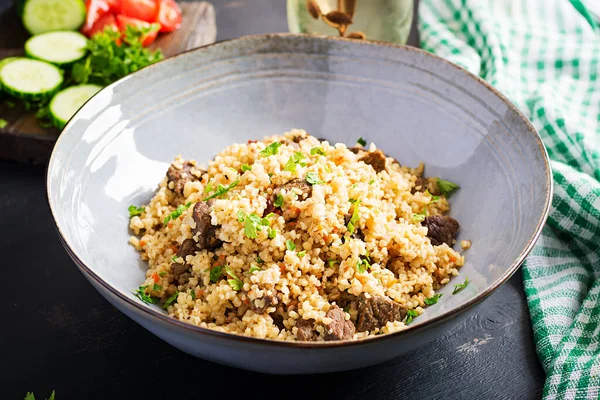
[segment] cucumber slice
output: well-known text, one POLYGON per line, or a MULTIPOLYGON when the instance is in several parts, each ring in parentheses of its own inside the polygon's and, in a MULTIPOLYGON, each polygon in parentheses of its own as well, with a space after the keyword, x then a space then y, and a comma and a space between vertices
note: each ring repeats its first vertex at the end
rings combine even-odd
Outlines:
MULTIPOLYGON (((0 62, 0 70, 1 70, 3 66, 9 63, 18 59, 20 58, 18 57, 6 57, 8 58, 1 59, 0 62)), ((2 85, 0 83, 0 99, 2 99, 7 96, 3 93, 2 86, 2 85)))
POLYGON ((87 84, 85 85, 74 86, 61 91, 54 96, 50 103, 49 109, 53 124, 59 129, 62 129, 74 114, 95 94, 103 88, 97 85, 87 84))
POLYGON ((25 52, 29 57, 52 63, 60 66, 70 64, 84 57, 86 53, 87 39, 85 36, 77 32, 69 31, 56 31, 37 35, 30 38, 25 44, 25 52))
POLYGON ((15 97, 28 101, 36 102, 50 99, 58 90, 63 81, 63 75, 61 70, 54 65, 41 61, 23 58, 19 58, 4 65, 0 70, 0 84, 5 92, 15 97))
POLYGON ((83 0, 24 0, 22 7, 22 18, 24 26, 32 35, 59 30, 77 30, 83 25, 86 15, 85 5, 83 0))

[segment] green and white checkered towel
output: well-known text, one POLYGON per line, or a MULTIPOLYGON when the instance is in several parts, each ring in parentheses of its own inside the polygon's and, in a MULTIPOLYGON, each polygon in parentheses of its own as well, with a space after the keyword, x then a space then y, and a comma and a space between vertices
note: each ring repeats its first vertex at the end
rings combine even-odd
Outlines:
POLYGON ((523 265, 524 282, 538 354, 547 375, 544 393, 546 399, 600 398, 600 280, 600 189, 600 83, 598 79, 600 54, 600 27, 591 7, 598 8, 600 0, 590 0, 586 3, 581 0, 420 0, 420 23, 421 47, 460 65, 489 82, 513 101, 530 119, 541 135, 550 156, 555 184, 555 190, 550 217, 534 250, 523 265))

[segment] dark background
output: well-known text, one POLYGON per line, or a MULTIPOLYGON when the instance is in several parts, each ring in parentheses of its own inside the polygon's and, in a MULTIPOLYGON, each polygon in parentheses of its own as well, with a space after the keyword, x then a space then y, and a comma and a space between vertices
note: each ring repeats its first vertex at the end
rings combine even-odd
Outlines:
MULTIPOLYGON (((78 271, 61 246, 50 215, 45 196, 45 168, 0 161, 0 239, 2 300, 0 307, 0 399, 22 399, 27 391, 33 391, 40 400, 56 389, 58 400, 90 398, 134 399, 241 398, 337 398, 472 399, 533 399, 541 397, 544 374, 536 356, 529 319, 519 272, 485 301, 467 321, 428 345, 415 349, 412 354, 375 367, 349 372, 310 376, 272 376, 228 368, 191 357, 161 341, 109 305, 90 285, 78 271)), ((249 34, 287 31, 285 0, 214 0, 217 13, 218 41, 249 34)), ((9 0, 0 0, 0 13, 7 5, 9 0)), ((418 43, 413 30, 412 44, 418 43)))

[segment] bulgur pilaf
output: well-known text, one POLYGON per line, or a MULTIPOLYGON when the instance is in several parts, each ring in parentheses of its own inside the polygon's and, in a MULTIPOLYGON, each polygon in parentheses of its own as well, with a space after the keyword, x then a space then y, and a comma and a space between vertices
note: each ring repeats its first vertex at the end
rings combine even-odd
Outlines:
POLYGON ((450 280, 464 263, 464 256, 452 249, 459 226, 457 221, 444 215, 449 211, 448 195, 459 186, 437 178, 423 177, 423 166, 414 169, 401 165, 370 143, 350 148, 343 144, 332 144, 309 135, 302 129, 262 140, 230 145, 204 167, 194 161, 176 158, 149 204, 142 207, 130 207, 131 243, 149 265, 145 280, 137 291, 138 297, 147 302, 160 302, 171 316, 194 325, 230 333, 281 340, 346 340, 401 330, 439 298, 435 291, 450 280))

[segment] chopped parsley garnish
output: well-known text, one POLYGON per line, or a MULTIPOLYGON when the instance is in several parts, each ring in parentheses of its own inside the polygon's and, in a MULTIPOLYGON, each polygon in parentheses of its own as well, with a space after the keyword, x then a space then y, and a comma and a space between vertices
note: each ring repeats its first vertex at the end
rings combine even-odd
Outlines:
POLYGON ((362 146, 366 146, 367 142, 366 141, 363 137, 359 137, 359 140, 358 138, 357 143, 361 145, 362 146))
POLYGON ((348 221, 347 228, 351 235, 355 232, 355 226, 359 219, 358 203, 361 201, 355 200, 354 205, 354 209, 351 217, 349 223, 348 221))
POLYGON ((370 269, 370 265, 367 259, 364 259, 360 260, 360 258, 357 262, 356 267, 359 273, 364 273, 368 270, 366 269, 370 269))
POLYGON ((159 291, 162 290, 162 286, 159 285, 155 283, 153 286, 153 290, 155 291, 159 291))
POLYGON ((419 316, 418 312, 414 310, 410 309, 409 311, 408 309, 404 322, 406 325, 410 324, 413 320, 415 318, 419 316))
POLYGON ((247 164, 243 164, 241 167, 242 172, 246 172, 251 170, 252 168, 251 166, 247 164))
POLYGON ((243 282, 239 279, 238 278, 233 271, 229 266, 225 266, 225 272, 232 278, 227 280, 228 284, 235 290, 237 291, 241 290, 243 286, 243 282))
POLYGON ((203 193, 206 194, 212 191, 213 190, 212 185, 211 181, 210 183, 209 181, 208 183, 204 189, 203 193))
POLYGON ((215 283, 217 283, 220 279, 222 276, 223 272, 223 266, 216 266, 211 269, 209 274, 210 282, 215 283))
POLYGON ((173 255, 171 259, 172 262, 177 262, 177 259, 180 257, 177 255, 173 255))
POLYGON ((356 188, 358 185, 359 184, 355 183, 351 185, 352 188, 356 188))
POLYGON ((450 181, 445 180, 438 178, 437 181, 438 188, 439 188, 441 193, 447 198, 449 198, 453 192, 461 188, 460 187, 459 185, 450 181))
POLYGON ((359 200, 352 198, 350 198, 349 201, 352 205, 353 204, 357 202, 359 200))
POLYGON ((141 286, 136 290, 132 293, 146 304, 153 304, 157 301, 152 297, 145 293, 145 289, 149 286, 146 285, 145 286, 141 286))
POLYGON ((259 264, 263 264, 264 262, 265 261, 261 259, 260 256, 257 256, 256 262, 259 264))
POLYGON ((277 231, 271 228, 269 228, 268 233, 268 238, 270 239, 274 239, 276 237, 277 233, 277 231))
POLYGON ((321 155, 325 156, 326 154, 322 147, 312 147, 310 151, 310 155, 321 155))
POLYGON ((423 221, 428 214, 427 211, 427 207, 425 206, 422 212, 414 214, 413 215, 412 219, 417 222, 419 222, 423 221))
POLYGON ((169 221, 177 219, 185 211, 190 207, 192 203, 188 202, 187 204, 178 206, 175 211, 174 211, 165 218, 163 222, 164 225, 167 225, 169 221))
POLYGON ((322 184, 325 182, 323 181, 322 181, 316 173, 312 172, 308 172, 306 175, 306 180, 309 184, 313 185, 322 184))
POLYGON ((280 208, 283 206, 284 202, 284 200, 283 195, 279 194, 277 194, 276 198, 275 196, 275 200, 273 203, 274 206, 280 208))
POLYGON ((296 249, 296 245, 295 244, 292 240, 288 239, 287 241, 286 239, 286 248, 291 251, 294 251, 296 249))
POLYGON ((160 277, 163 277, 167 275, 167 273, 168 272, 164 271, 158 274, 160 277))
POLYGON ((196 298, 196 294, 194 290, 190 289, 189 294, 190 292, 190 295, 194 301, 196 298))
POLYGON ((8 124, 8 121, 4 119, 0 118, 0 129, 1 129, 5 128, 8 124))
MULTIPOLYGON (((27 392, 25 397, 24 400, 35 400, 35 396, 34 393, 30 392, 27 392)), ((55 400, 55 391, 53 390, 47 400, 55 400)))
POLYGON ((176 301, 179 294, 179 291, 176 290, 176 291, 173 295, 168 298, 162 308, 165 309, 169 306, 176 301))
POLYGON ((274 142, 270 144, 266 147, 266 148, 261 151, 260 150, 260 155, 266 157, 277 154, 279 147, 283 144, 280 142, 274 142))
POLYGON ((257 237, 257 231, 261 231, 261 226, 269 226, 270 224, 268 217, 262 218, 255 213, 251 213, 245 217, 244 222, 244 234, 249 238, 253 239, 257 237))
POLYGON ((467 278, 466 276, 464 283, 454 285, 454 289, 452 293, 454 295, 460 292, 468 286, 469 282, 468 276, 467 278))
POLYGON ((337 261, 333 259, 329 259, 328 262, 329 267, 333 267, 334 265, 338 263, 337 261))
POLYGON ((238 178, 228 186, 224 186, 221 184, 218 185, 218 187, 213 194, 205 198, 204 201, 224 195, 226 193, 237 186, 240 180, 238 178))
POLYGON ((301 161, 305 158, 304 155, 300 152, 295 152, 288 160, 284 168, 284 171, 287 171, 295 173, 296 171, 296 165, 301 165, 299 166, 305 167, 307 164, 301 161))
POLYGON ((261 268, 257 267, 259 266, 252 265, 249 271, 250 273, 251 274, 258 271, 261 271, 261 268))
POLYGON ((429 195, 431 198, 431 199, 428 204, 432 204, 438 202, 440 200, 440 196, 436 196, 430 193, 428 189, 427 189, 425 193, 429 195))
POLYGON ((302 257, 306 255, 306 250, 303 250, 299 252, 298 251, 297 256, 301 258, 302 257))
POLYGON ((238 210, 237 215, 237 221, 240 222, 244 222, 246 215, 244 211, 242 210, 238 210))
POLYGON ((376 180, 372 179, 368 182, 369 185, 373 185, 371 184, 375 183, 375 181, 376 180))
POLYGON ((426 305, 433 305, 437 303, 442 294, 435 294, 435 295, 429 298, 426 298, 424 301, 426 305))
POLYGON ((132 217, 141 215, 145 210, 145 208, 143 207, 137 207, 134 205, 130 205, 128 208, 129 213, 129 217, 132 218, 132 217))
POLYGON ((324 168, 326 172, 331 173, 331 169, 328 165, 324 165, 324 168))

